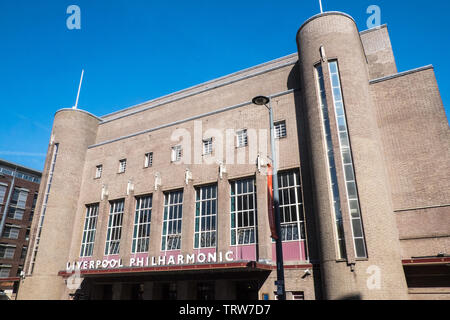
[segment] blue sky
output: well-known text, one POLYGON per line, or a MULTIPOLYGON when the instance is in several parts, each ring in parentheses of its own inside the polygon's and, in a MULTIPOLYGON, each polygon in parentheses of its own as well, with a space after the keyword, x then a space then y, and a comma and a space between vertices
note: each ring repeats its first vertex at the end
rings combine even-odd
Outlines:
MULTIPOLYGON (((306 19, 319 12, 318 0, 278 0, 212 1, 94 0, 48 1, 0 0, 0 104, 1 112, 0 157, 39 170, 43 169, 54 113, 61 108, 73 107, 75 101, 81 69, 86 69, 79 107, 99 116, 262 63, 296 52, 295 34, 306 19), (67 7, 74 4, 81 8, 81 30, 70 30, 66 27, 67 7)), ((378 5, 381 9, 381 23, 388 25, 399 72, 433 63, 448 117, 450 117, 450 59, 446 58, 450 50, 449 31, 450 2, 442 0, 435 1, 323 0, 324 11, 343 11, 354 17, 361 31, 367 29, 367 6, 378 5)))

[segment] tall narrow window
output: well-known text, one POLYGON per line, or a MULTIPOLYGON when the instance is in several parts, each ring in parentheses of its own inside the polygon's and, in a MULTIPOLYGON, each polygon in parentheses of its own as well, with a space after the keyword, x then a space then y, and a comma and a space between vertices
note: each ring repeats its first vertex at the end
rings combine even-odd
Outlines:
POLYGON ((153 163, 153 152, 150 152, 145 154, 144 163, 144 168, 147 168, 152 167, 153 163))
POLYGON ((119 173, 124 173, 126 171, 127 161, 126 159, 123 159, 119 161, 119 173))
POLYGON ((244 179, 231 182, 231 245, 242 244, 253 244, 257 242, 257 234, 256 230, 257 226, 256 213, 256 194, 255 179, 244 179))
POLYGON ((120 248, 120 242, 121 238, 122 226, 124 207, 124 200, 119 200, 117 201, 112 201, 110 204, 110 211, 108 223, 107 236, 106 244, 105 249, 105 255, 114 255, 119 254, 120 248))
POLYGON ((282 241, 306 240, 305 224, 302 206, 302 201, 300 181, 299 173, 296 169, 295 171, 280 172, 278 175, 279 192, 280 206, 280 215, 282 241))
POLYGON ((175 191, 173 192, 169 192, 165 194, 164 217, 163 223, 162 238, 162 250, 179 250, 181 247, 182 219, 183 191, 175 191))
POLYGON ((96 165, 96 169, 95 178, 97 179, 101 178, 103 169, 103 165, 98 165, 97 167, 96 165))
POLYGON ((241 129, 243 130, 238 130, 236 133, 236 147, 244 147, 248 145, 248 140, 247 129, 241 129))
POLYGON ((203 155, 208 155, 212 154, 213 150, 213 140, 214 139, 211 138, 203 140, 203 155))
POLYGON ((132 253, 143 253, 149 251, 150 231, 151 222, 152 206, 152 196, 136 197, 136 210, 135 214, 133 236, 132 249, 132 253))
POLYGON ((55 168, 56 164, 57 157, 59 149, 59 144, 55 143, 53 150, 52 160, 50 166, 49 174, 48 176, 43 199, 42 204, 38 227, 37 234, 34 245, 32 254, 30 270, 29 273, 32 274, 34 269, 35 262, 39 247, 40 239, 41 234, 44 221, 50 192, 55 168))
POLYGON ((207 186, 196 188, 196 209, 195 224, 194 247, 197 248, 212 248, 216 246, 216 238, 217 196, 217 188, 217 185, 207 186))
POLYGON ((365 241, 360 210, 360 207, 353 163, 353 161, 346 118, 341 86, 340 81, 339 69, 337 61, 330 61, 329 66, 332 90, 333 94, 333 100, 340 146, 341 155, 347 194, 348 203, 350 210, 350 214, 355 253, 357 258, 363 258, 367 257, 365 241))
POLYGON ((278 139, 284 138, 287 136, 286 125, 286 121, 282 120, 284 121, 281 121, 274 123, 275 138, 278 139))
POLYGON ((93 205, 88 205, 86 208, 86 214, 83 234, 80 257, 91 257, 93 254, 93 250, 95 241, 96 229, 98 217, 99 205, 95 204, 93 205))
POLYGON ((171 157, 171 161, 174 162, 180 161, 182 157, 182 146, 180 145, 178 145, 172 148, 171 157))
POLYGON ((7 188, 6 186, 0 185, 0 206, 3 203, 7 188))
POLYGON ((327 158, 329 178, 331 185, 331 192, 334 211, 335 225, 335 229, 337 241, 338 257, 340 260, 346 256, 342 214, 340 204, 340 198, 338 184, 333 147, 331 136, 331 131, 328 112, 328 106, 326 96, 325 85, 322 67, 320 64, 316 66, 316 73, 318 85, 321 114, 323 131, 325 138, 325 145, 327 152, 327 158))

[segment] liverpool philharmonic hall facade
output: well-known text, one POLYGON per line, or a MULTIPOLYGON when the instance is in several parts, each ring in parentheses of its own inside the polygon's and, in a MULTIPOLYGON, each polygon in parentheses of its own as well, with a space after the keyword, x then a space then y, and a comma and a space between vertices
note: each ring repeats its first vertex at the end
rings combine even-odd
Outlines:
POLYGON ((398 73, 386 25, 360 32, 351 16, 338 12, 328 12, 312 17, 303 24, 297 34, 298 52, 194 87, 100 117, 79 109, 62 109, 56 113, 40 189, 25 270, 18 295, 18 299, 276 299, 276 255, 268 215, 268 165, 272 160, 268 108, 251 103, 254 97, 262 95, 270 97, 273 110, 279 175, 281 228, 287 299, 450 299, 450 132, 432 65, 398 73))

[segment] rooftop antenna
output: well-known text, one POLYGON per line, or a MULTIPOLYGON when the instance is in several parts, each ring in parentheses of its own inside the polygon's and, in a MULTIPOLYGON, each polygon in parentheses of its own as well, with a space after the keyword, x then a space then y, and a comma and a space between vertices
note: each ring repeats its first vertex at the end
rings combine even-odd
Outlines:
POLYGON ((323 13, 323 11, 322 0, 319 0, 320 8, 320 12, 323 13))
POLYGON ((73 109, 77 109, 78 107, 79 96, 80 94, 82 83, 84 74, 84 70, 83 68, 81 75, 81 77, 78 90, 75 106, 74 105, 73 109))

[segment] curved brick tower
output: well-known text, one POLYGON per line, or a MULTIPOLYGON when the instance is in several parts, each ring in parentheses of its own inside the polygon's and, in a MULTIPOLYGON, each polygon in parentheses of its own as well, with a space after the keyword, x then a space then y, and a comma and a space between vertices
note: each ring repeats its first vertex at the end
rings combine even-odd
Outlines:
POLYGON ((314 179, 313 190, 315 211, 318 222, 318 237, 320 241, 324 299, 407 299, 407 289, 401 261, 398 233, 392 207, 391 193, 376 119, 375 110, 370 91, 367 60, 355 21, 348 15, 336 11, 315 15, 304 23, 297 34, 300 70, 305 102, 305 115, 308 127, 311 168, 314 179))
POLYGON ((76 213, 87 147, 95 142, 99 120, 91 114, 81 110, 63 109, 56 113, 53 126, 52 137, 48 151, 37 206, 40 219, 36 219, 33 223, 33 229, 39 229, 39 222, 44 211, 45 217, 42 227, 38 249, 33 270, 31 264, 34 259, 33 250, 37 239, 32 239, 27 264, 27 278, 22 282, 18 299, 57 300, 61 298, 65 289, 64 279, 58 276, 58 272, 65 269, 71 242, 75 213, 76 213), (51 191, 47 200, 48 189, 51 191))

